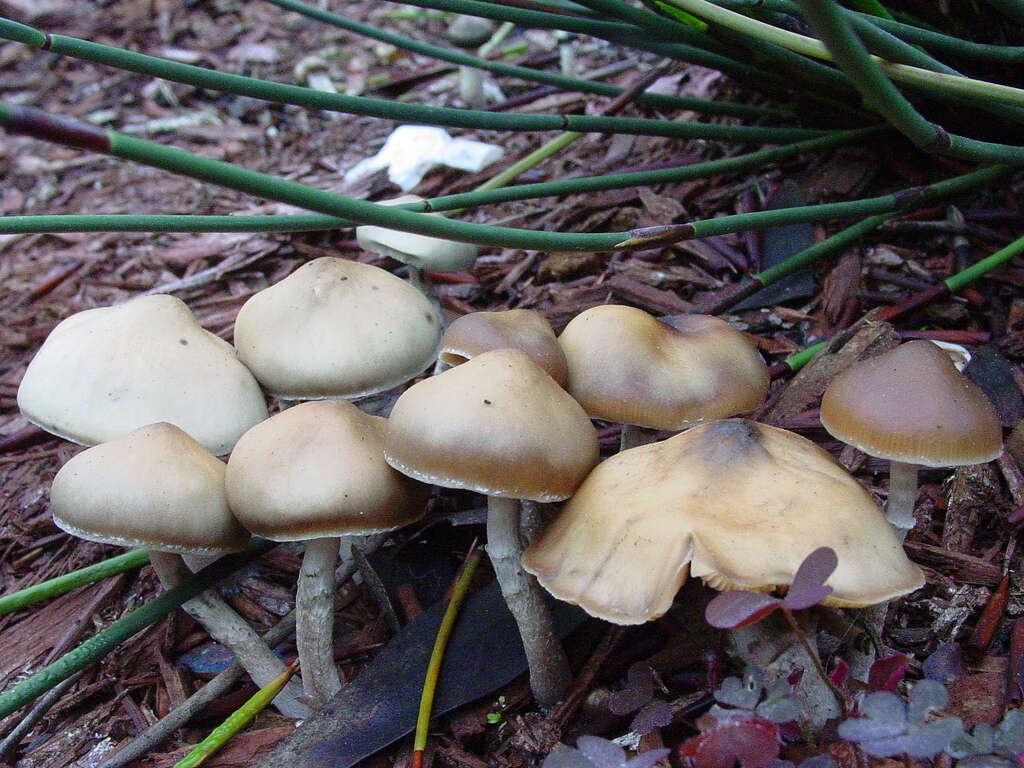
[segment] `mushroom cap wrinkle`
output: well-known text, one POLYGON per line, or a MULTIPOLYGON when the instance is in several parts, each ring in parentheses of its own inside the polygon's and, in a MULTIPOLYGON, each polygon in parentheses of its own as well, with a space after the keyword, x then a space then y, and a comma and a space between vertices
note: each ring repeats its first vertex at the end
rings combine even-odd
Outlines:
POLYGON ((215 554, 242 550, 250 537, 232 515, 228 507, 224 485, 225 465, 175 425, 159 423, 139 428, 126 435, 88 449, 74 456, 58 471, 51 488, 51 510, 57 527, 82 538, 122 546, 140 547, 183 554, 215 554))
POLYGON ((484 352, 504 348, 518 348, 523 350, 561 386, 565 386, 568 374, 565 355, 546 318, 540 313, 533 310, 516 309, 503 311, 475 312, 458 317, 447 328, 442 339, 440 360, 453 366, 461 364, 484 352))
POLYGON ((991 461, 1002 453, 1002 432, 997 412, 981 389, 958 371, 948 354, 930 341, 918 340, 903 344, 890 351, 855 364, 837 376, 825 391, 821 405, 821 422, 832 435, 872 456, 901 462, 933 467, 947 467, 991 461))
POLYGON ((397 400, 391 414, 384 455, 393 468, 418 479, 445 487, 463 488, 494 496, 552 501, 568 498, 598 460, 597 432, 578 403, 521 349, 501 349, 480 354, 469 361, 414 385, 397 400))
POLYGON ((176 424, 216 455, 227 454, 242 433, 267 417, 266 404, 258 383, 236 356, 230 344, 201 327, 186 305, 175 297, 163 294, 136 298, 120 305, 86 310, 71 316, 55 327, 29 365, 18 391, 18 405, 28 420, 61 437, 87 446, 105 442, 146 425, 164 421, 176 424))
POLYGON ((769 385, 768 370, 755 347, 744 335, 717 317, 684 314, 670 325, 639 309, 620 305, 604 305, 587 310, 571 320, 558 338, 569 364, 568 390, 592 417, 657 429, 677 430, 698 422, 730 416, 753 409, 765 399, 769 385))
POLYGON ((763 590, 789 584, 803 559, 817 547, 831 546, 838 554, 838 567, 827 582, 834 590, 827 604, 861 606, 889 600, 922 586, 923 573, 908 560, 887 521, 867 491, 822 449, 794 433, 737 418, 700 425, 670 439, 621 452, 593 470, 547 531, 524 555, 524 565, 553 596, 579 605, 590 614, 620 624, 638 624, 664 614, 689 572, 719 589, 763 590))
POLYGON ((332 257, 324 257, 308 262, 285 279, 255 294, 243 305, 236 320, 234 338, 238 355, 269 393, 292 399, 363 396, 390 389, 419 374, 436 359, 441 337, 441 322, 431 302, 412 286, 379 267, 332 257))
POLYGON ((430 488, 393 470, 384 460, 383 448, 387 419, 366 414, 344 399, 304 402, 274 416, 245 433, 230 457, 225 479, 230 509, 247 529, 270 540, 288 541, 385 531, 400 527, 423 517, 430 488))

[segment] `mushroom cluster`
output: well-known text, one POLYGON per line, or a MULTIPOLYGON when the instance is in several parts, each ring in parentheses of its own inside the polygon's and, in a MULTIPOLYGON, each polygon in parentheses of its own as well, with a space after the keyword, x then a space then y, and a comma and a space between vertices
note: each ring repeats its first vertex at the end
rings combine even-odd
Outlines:
MULTIPOLYGON (((181 301, 163 295, 78 314, 57 327, 27 371, 18 400, 28 418, 68 438, 97 446, 77 455, 58 473, 51 496, 55 520, 64 530, 101 541, 150 547, 160 579, 171 585, 186 571, 177 554, 236 551, 251 534, 279 541, 306 542, 297 591, 297 641, 307 702, 321 706, 342 687, 333 660, 333 575, 341 537, 396 529, 423 516, 431 485, 475 491, 487 496, 487 547, 498 582, 520 629, 535 699, 543 707, 555 706, 571 681, 567 657, 556 639, 541 587, 603 619, 622 624, 642 623, 665 613, 688 574, 716 587, 767 590, 788 585, 806 554, 824 545, 836 551, 839 565, 829 580, 834 605, 861 606, 894 599, 924 582, 869 493, 823 450, 791 432, 739 418, 763 403, 770 382, 764 362, 749 339, 718 318, 691 315, 665 322, 633 307, 607 305, 582 312, 556 337, 544 316, 527 310, 476 313, 456 319, 442 339, 440 314, 424 293, 382 269, 336 258, 319 258, 247 300, 235 325, 235 350, 201 328, 181 301), (347 400, 401 386, 433 365, 439 355, 452 368, 421 379, 398 396, 388 419, 366 414, 347 400), (519 501, 566 502, 547 532, 524 548, 519 501), (600 464, 593 417, 625 424, 623 450, 600 464), (263 392, 280 399, 284 410, 269 419, 263 392), (685 432, 650 444, 658 430, 685 432), (104 378, 84 361, 104 359, 104 378), (75 392, 60 390, 74 369, 75 392), (227 465, 213 455, 231 453, 227 465)), ((822 421, 834 435, 894 462, 889 511, 905 522, 915 492, 900 485, 900 464, 944 465, 992 459, 1002 449, 998 421, 984 397, 959 377, 946 355, 928 342, 913 342, 837 377, 822 403, 822 421), (929 392, 919 409, 905 408, 905 389, 929 392), (964 452, 953 457, 938 436, 956 432, 964 452), (871 416, 893 423, 907 445, 873 423, 871 416), (937 391, 951 401, 952 413, 939 416, 937 391), (928 425, 906 421, 910 410, 924 411, 928 425), (910 384, 888 382, 893 371, 910 378, 910 384)), ((282 665, 236 614, 224 616, 213 590, 186 607, 217 637, 233 647, 259 683, 282 665)), ((408 241, 378 245, 387 232, 363 231, 359 239, 390 255, 414 250, 408 241)), ((287 715, 309 712, 292 689, 277 699, 287 715)), ((441 268, 461 264, 476 251, 462 246, 441 268)), ((441 242, 416 242, 437 254, 441 242)))

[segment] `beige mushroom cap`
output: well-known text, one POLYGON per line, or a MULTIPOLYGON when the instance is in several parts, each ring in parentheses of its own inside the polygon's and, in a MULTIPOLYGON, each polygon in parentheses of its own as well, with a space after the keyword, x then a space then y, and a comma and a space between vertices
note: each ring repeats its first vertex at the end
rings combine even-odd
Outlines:
POLYGON ((250 537, 229 511, 224 485, 225 465, 182 430, 166 422, 139 427, 130 433, 77 454, 58 471, 51 488, 51 512, 58 527, 78 537, 111 544, 187 554, 214 554, 242 550, 250 537))
POLYGON ((457 318, 449 325, 442 339, 440 357, 443 362, 453 366, 458 365, 486 351, 504 348, 518 348, 523 350, 561 386, 565 386, 568 374, 566 358, 546 318, 540 313, 533 310, 514 310, 470 313, 457 318))
POLYGON ((468 489, 495 496, 551 501, 568 498, 598 460, 597 432, 578 403, 520 349, 502 349, 483 353, 470 361, 414 385, 397 400, 390 417, 384 456, 392 467, 414 478, 445 487, 468 489))
POLYGON ((870 455, 895 461, 934 467, 947 467, 991 461, 1002 453, 1002 432, 997 412, 982 390, 958 371, 947 353, 931 342, 922 340, 908 342, 888 352, 858 363, 837 376, 825 391, 821 405, 821 421, 830 434, 870 455))
POLYGON ((435 361, 441 336, 441 322, 430 300, 408 283, 377 267, 332 257, 324 257, 308 262, 282 281, 252 296, 243 306, 236 320, 234 337, 238 355, 269 393, 292 399, 312 399, 326 397, 357 397, 390 389, 419 374, 435 361))
POLYGON ((229 459, 225 483, 230 507, 241 523, 253 533, 278 542, 393 530, 423 517, 430 488, 395 471, 384 462, 383 448, 387 419, 366 414, 344 399, 304 402, 280 413, 253 428, 242 437, 229 459))
POLYGON ((669 439, 622 452, 595 467, 549 529, 524 555, 524 565, 553 596, 579 605, 590 614, 618 624, 639 624, 665 613, 688 572, 719 588, 761 590, 789 584, 803 559, 817 547, 830 546, 838 554, 838 567, 826 583, 835 590, 826 602, 836 605, 861 606, 889 600, 922 586, 923 573, 907 559, 889 524, 866 490, 825 452, 808 440, 785 430, 732 418, 701 425, 669 439))
MULTIPOLYGON (((464 243, 372 225, 364 225, 356 228, 356 240, 363 249, 389 257, 418 269, 427 271, 446 272, 458 271, 472 266, 478 253, 477 245, 464 243)), ((393 205, 411 202, 421 202, 423 198, 413 195, 408 195, 392 200, 380 202, 393 205)))
POLYGON ((267 417, 266 404, 258 383, 236 356, 230 344, 202 328, 184 303, 171 295, 156 295, 136 298, 123 304, 79 312, 56 326, 31 362, 18 390, 18 405, 29 421, 63 438, 88 446, 108 441, 148 424, 165 421, 178 425, 212 453, 227 454, 242 433, 267 417))
POLYGON ((559 338, 569 365, 568 390, 592 417, 657 429, 679 429, 706 420, 720 418, 751 410, 763 402, 770 382, 767 368, 754 346, 744 335, 716 317, 685 314, 669 325, 638 308, 618 305, 604 305, 587 310, 571 320, 559 338))

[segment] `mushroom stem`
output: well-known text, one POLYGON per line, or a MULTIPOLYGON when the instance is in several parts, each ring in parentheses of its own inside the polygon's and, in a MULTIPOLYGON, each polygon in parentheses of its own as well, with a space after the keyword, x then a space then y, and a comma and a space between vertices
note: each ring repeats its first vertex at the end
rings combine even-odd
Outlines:
POLYGON ((459 94, 462 100, 470 107, 478 107, 483 105, 485 101, 483 91, 483 72, 477 68, 463 65, 459 69, 459 94))
MULTIPOLYGON (((207 630, 212 637, 232 651, 237 659, 258 687, 262 688, 285 671, 287 667, 262 640, 251 626, 240 617, 220 596, 214 589, 209 589, 182 606, 188 614, 207 630)), ((180 555, 168 552, 150 551, 150 561, 162 585, 166 588, 171 588, 179 584, 184 576, 189 572, 180 555)), ((290 683, 274 698, 274 704, 283 715, 303 719, 311 714, 310 708, 298 700, 300 693, 296 683, 290 683)))
POLYGON ((305 552, 298 579, 296 595, 296 643, 303 675, 303 686, 307 696, 321 706, 342 688, 333 657, 334 570, 338 555, 339 543, 337 537, 324 537, 305 541, 305 552))
POLYGON ((915 526, 914 508, 917 492, 917 478, 918 464, 890 461, 890 479, 888 499, 885 514, 890 523, 894 528, 901 542, 906 538, 907 532, 915 526))
POLYGON ((524 571, 521 564, 522 548, 519 536, 520 504, 518 500, 493 496, 488 496, 487 551, 504 598, 518 626, 528 664, 531 689, 538 704, 545 709, 553 707, 561 698, 572 679, 567 657, 555 635, 552 620, 541 590, 535 579, 524 571))

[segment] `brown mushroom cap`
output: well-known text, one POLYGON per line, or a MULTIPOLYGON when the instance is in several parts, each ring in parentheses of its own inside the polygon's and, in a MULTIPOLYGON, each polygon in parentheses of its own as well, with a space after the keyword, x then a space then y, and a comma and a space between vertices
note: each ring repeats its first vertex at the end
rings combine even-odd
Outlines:
POLYGON ((58 471, 51 490, 51 509, 56 525, 69 533, 92 541, 186 554, 214 554, 242 550, 249 537, 229 511, 224 485, 225 465, 179 428, 165 422, 146 426, 77 454, 58 471))
POLYGON ((120 437, 145 425, 165 421, 178 425, 214 454, 226 454, 245 430, 268 417, 265 400, 256 380, 237 358, 231 345, 201 327, 185 304, 171 295, 156 295, 137 298, 120 305, 87 310, 71 316, 55 327, 28 367, 18 391, 18 405, 29 420, 55 435, 88 446, 120 437))
POLYGON ((720 319, 701 315, 684 315, 669 325, 641 310, 629 306, 605 305, 587 310, 571 320, 559 338, 569 365, 568 390, 592 417, 657 429, 679 429, 702 421, 729 416, 756 408, 765 398, 769 384, 768 370, 754 346, 739 332, 720 319))
POLYGON ((546 533, 524 554, 524 565, 553 596, 579 605, 590 614, 620 624, 640 624, 665 613, 689 571, 717 588, 768 589, 789 584, 803 559, 817 547, 831 546, 838 554, 838 567, 826 583, 835 589, 826 603, 861 607, 908 593, 924 584, 922 572, 907 559, 889 524, 866 490, 825 452, 808 440, 785 430, 734 418, 700 425, 670 439, 621 452, 593 470, 546 533))
POLYGON ((484 352, 504 348, 518 348, 523 350, 561 386, 565 386, 568 373, 566 358, 546 318, 540 313, 533 310, 509 310, 489 312, 476 312, 464 315, 454 320, 446 330, 441 343, 440 359, 451 366, 459 365, 484 352))
POLYGON ((431 302, 411 285, 378 267, 325 256, 307 263, 282 281, 252 296, 242 307, 236 321, 234 336, 238 355, 269 393, 294 399, 362 396, 389 389, 419 374, 435 360, 441 336, 441 323, 431 302))
POLYGON ((392 467, 420 480, 445 487, 468 489, 495 496, 550 501, 568 498, 598 460, 597 433, 579 404, 520 349, 502 349, 484 353, 465 363, 414 385, 397 400, 390 417, 384 456, 392 467))
POLYGON ((934 467, 956 466, 990 461, 1002 454, 1002 432, 997 412, 979 387, 957 371, 948 354, 928 340, 907 342, 888 352, 858 363, 837 376, 825 391, 821 405, 821 421, 830 434, 870 455, 895 461, 934 467))
POLYGON ((421 518, 431 489, 391 469, 384 461, 383 448, 387 419, 366 414, 345 400, 305 402, 283 411, 250 430, 240 440, 227 463, 226 486, 230 507, 241 523, 253 533, 279 542, 392 530, 421 518))

